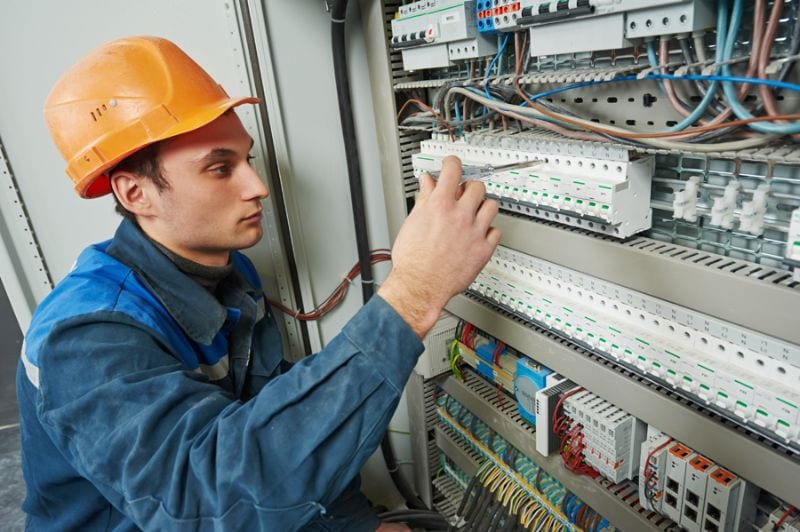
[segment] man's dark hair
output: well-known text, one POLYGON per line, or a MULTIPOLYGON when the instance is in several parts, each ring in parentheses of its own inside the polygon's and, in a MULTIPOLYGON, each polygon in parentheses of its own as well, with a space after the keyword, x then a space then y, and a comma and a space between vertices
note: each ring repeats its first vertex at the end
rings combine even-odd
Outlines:
MULTIPOLYGON (((118 171, 123 171, 141 176, 151 180, 155 185, 159 191, 169 188, 169 184, 162 175, 159 157, 159 151, 160 143, 156 142, 145 147, 130 155, 122 161, 108 173, 109 176, 118 171)), ((116 204, 115 211, 124 217, 136 222, 135 215, 123 206, 112 189, 116 204)))

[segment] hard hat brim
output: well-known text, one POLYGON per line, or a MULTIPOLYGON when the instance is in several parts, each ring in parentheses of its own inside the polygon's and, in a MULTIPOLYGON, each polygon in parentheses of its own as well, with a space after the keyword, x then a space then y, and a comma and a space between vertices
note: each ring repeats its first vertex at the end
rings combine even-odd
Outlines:
POLYGON ((118 156, 106 162, 93 173, 76 183, 74 188, 81 197, 89 199, 103 196, 111 192, 111 184, 109 179, 108 172, 130 155, 151 144, 181 135, 198 129, 212 122, 227 111, 243 104, 256 104, 262 101, 257 97, 242 97, 240 98, 230 98, 216 104, 194 112, 190 118, 178 122, 172 127, 156 136, 149 138, 148 142, 118 156))

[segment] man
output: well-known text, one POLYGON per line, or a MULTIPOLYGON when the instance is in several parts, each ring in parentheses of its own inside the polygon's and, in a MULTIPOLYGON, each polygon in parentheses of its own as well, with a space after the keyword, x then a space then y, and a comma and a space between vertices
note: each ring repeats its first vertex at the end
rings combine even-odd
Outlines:
POLYGON ((30 528, 46 530, 212 529, 219 530, 374 530, 378 522, 358 488, 357 473, 379 443, 422 346, 421 341, 450 297, 466 288, 487 261, 501 236, 491 225, 498 205, 485 199, 482 183, 460 185, 460 161, 447 158, 438 184, 424 175, 417 203, 394 244, 392 269, 379 292, 322 351, 290 367, 282 359, 279 334, 252 265, 238 250, 253 246, 262 238, 261 202, 269 193, 248 162, 252 142, 232 108, 256 99, 232 99, 195 63, 169 40, 137 37, 117 40, 94 50, 66 72, 49 95, 45 108, 47 123, 78 193, 85 198, 113 193, 125 218, 112 240, 85 249, 74 268, 37 309, 27 334, 17 378, 27 496, 24 506, 30 528))

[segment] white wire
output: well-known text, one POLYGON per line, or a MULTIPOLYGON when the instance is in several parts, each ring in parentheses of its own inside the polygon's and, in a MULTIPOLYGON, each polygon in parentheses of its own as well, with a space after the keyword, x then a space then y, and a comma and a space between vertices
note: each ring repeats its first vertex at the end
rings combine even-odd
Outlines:
MULTIPOLYGON (((697 152, 717 152, 742 150, 767 144, 775 139, 778 135, 764 135, 756 137, 735 141, 713 144, 696 144, 648 138, 640 138, 634 139, 638 142, 662 149, 697 152)), ((546 115, 534 109, 487 98, 469 90, 458 87, 452 87, 446 92, 444 106, 447 120, 450 121, 449 102, 451 94, 459 94, 470 98, 487 107, 509 111, 540 119, 552 119, 546 115)), ((552 113, 587 126, 590 128, 597 127, 596 123, 579 118, 563 116, 557 113, 552 113)), ((609 125, 602 125, 604 129, 612 132, 627 133, 637 133, 632 130, 609 125)))

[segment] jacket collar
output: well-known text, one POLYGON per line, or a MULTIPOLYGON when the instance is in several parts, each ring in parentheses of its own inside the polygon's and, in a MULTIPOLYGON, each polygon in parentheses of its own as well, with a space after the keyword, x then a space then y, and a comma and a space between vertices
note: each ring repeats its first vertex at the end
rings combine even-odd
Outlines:
MULTIPOLYGON (((183 330, 193 341, 206 345, 211 344, 215 336, 222 328, 228 317, 228 309, 224 306, 207 290, 186 275, 153 244, 135 223, 125 218, 118 228, 115 235, 106 252, 132 269, 158 299, 183 330)), ((233 285, 255 295, 255 290, 235 269, 231 274, 233 285)))

